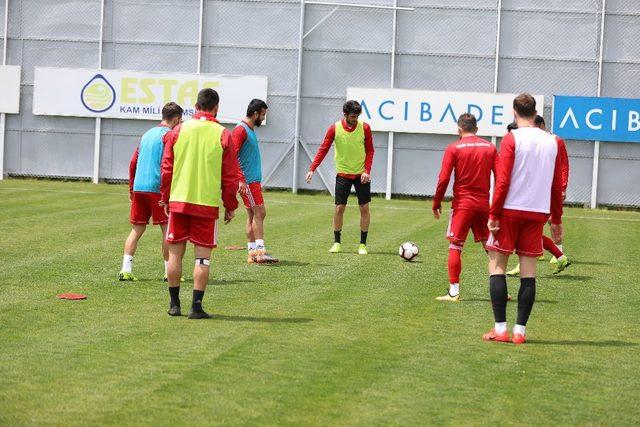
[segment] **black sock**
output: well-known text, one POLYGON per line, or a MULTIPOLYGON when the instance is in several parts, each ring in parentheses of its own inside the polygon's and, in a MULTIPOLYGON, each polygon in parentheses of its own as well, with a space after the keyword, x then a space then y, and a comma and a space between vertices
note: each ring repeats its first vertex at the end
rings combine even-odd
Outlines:
POLYGON ((334 239, 335 243, 341 243, 341 230, 337 230, 336 232, 334 229, 334 239))
POLYGON ((192 310, 192 311, 197 312, 203 311, 202 306, 202 300, 204 296, 205 291, 199 291, 194 289, 193 291, 192 310))
POLYGON ((508 296, 506 277, 505 275, 490 275, 490 281, 489 288, 495 321, 497 323, 506 322, 506 314, 507 294, 508 296))
POLYGON ((536 278, 521 278, 521 284, 518 296, 518 305, 517 324, 519 325, 526 326, 529 317, 535 300, 535 294, 536 290, 535 283, 536 278))
POLYGON ((368 231, 361 231, 361 236, 360 243, 366 245, 367 239, 368 231))
POLYGON ((180 288, 179 286, 177 287, 169 287, 170 298, 171 300, 171 305, 175 305, 180 306, 180 302, 179 297, 180 288))

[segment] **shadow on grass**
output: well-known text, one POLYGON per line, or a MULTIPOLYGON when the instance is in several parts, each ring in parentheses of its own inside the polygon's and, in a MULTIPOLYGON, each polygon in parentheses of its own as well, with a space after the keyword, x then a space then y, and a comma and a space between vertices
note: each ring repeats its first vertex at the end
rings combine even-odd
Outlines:
MULTIPOLYGON (((489 303, 492 301, 488 298, 462 298, 461 301, 462 303, 471 302, 485 302, 489 303)), ((535 303, 550 304, 556 304, 559 302, 554 300, 537 299, 536 298, 535 303)), ((514 296, 514 298, 512 301, 508 301, 508 303, 516 303, 517 305, 517 297, 514 296)))
POLYGON ((561 274, 563 273, 556 275, 547 275, 543 277, 545 280, 548 279, 563 281, 584 281, 584 282, 592 280, 592 276, 575 275, 567 274, 561 274))
POLYGON ((593 341, 579 340, 571 341, 573 340, 559 340, 555 341, 551 340, 527 340, 527 344, 542 345, 553 345, 576 346, 608 347, 634 347, 638 345, 637 343, 614 340, 593 341))
POLYGON ((276 318, 266 317, 244 316, 234 316, 218 314, 214 314, 213 320, 218 320, 236 322, 248 322, 271 323, 306 323, 314 321, 310 318, 276 318))
MULTIPOLYGON (((209 279, 208 284, 208 286, 225 286, 238 284, 245 283, 250 283, 254 281, 239 279, 209 279)), ((193 282, 193 280, 188 280, 184 282, 193 282)))
POLYGON ((293 260, 282 260, 277 263, 273 264, 264 263, 266 264, 260 264, 269 267, 303 267, 311 265, 315 267, 325 267, 329 265, 327 264, 313 263, 297 261, 293 260))
POLYGON ((591 261, 587 261, 571 260, 571 264, 574 265, 587 265, 604 266, 608 266, 612 265, 611 263, 603 262, 591 261))

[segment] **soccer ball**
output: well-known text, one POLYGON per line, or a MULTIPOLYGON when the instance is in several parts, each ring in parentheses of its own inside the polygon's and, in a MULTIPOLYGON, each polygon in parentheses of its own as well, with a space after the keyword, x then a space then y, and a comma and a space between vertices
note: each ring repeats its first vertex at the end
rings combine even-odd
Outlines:
POLYGON ((401 257, 407 261, 411 261, 418 256, 419 252, 419 248, 412 242, 404 242, 399 248, 399 253, 400 257, 401 257))

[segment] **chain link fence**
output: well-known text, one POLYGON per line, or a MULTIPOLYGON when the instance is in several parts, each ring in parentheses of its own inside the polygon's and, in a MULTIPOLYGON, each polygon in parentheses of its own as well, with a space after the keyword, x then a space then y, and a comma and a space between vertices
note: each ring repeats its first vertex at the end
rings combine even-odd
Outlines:
MULTIPOLYGON (((22 65, 21 114, 6 116, 5 171, 12 175, 90 178, 93 172, 95 119, 39 116, 32 115, 33 75, 35 66, 54 66, 178 72, 267 75, 269 81, 268 96, 269 112, 268 125, 260 129, 264 173, 269 187, 292 188, 295 174, 300 189, 326 189, 325 183, 317 177, 312 185, 304 183, 304 175, 330 124, 339 120, 347 86, 391 87, 414 89, 489 92, 531 92, 545 96, 544 116, 551 126, 551 102, 554 94, 598 96, 602 0, 531 1, 519 0, 368 0, 332 0, 339 5, 305 3, 302 44, 300 30, 301 1, 289 0, 104 0, 102 51, 99 55, 102 0, 9 0, 8 64, 22 65), (414 11, 396 11, 396 30, 394 35, 393 10, 355 7, 349 3, 388 7, 411 7, 414 11), (294 174, 294 139, 300 138, 298 169, 294 174), (297 92, 300 44, 302 65, 300 97, 297 92), (300 131, 296 136, 296 106, 300 105, 300 131), (496 80, 496 47, 499 51, 496 80), (498 27, 500 43, 496 46, 498 27)), ((601 96, 640 98, 640 2, 633 0, 606 0, 601 96)), ((394 194, 433 195, 443 152, 453 136, 395 133, 391 190, 394 194)), ((601 143, 597 199, 598 204, 640 206, 640 190, 632 183, 640 181, 640 144, 601 143)), ((99 176, 106 181, 127 179, 129 159, 142 133, 155 123, 150 121, 102 119, 99 176)), ((588 204, 592 195, 593 142, 567 141, 571 168, 568 202, 588 204)), ((373 191, 386 192, 388 133, 374 132, 373 191)), ((333 186, 334 163, 328 158, 319 169, 329 187, 333 186)))

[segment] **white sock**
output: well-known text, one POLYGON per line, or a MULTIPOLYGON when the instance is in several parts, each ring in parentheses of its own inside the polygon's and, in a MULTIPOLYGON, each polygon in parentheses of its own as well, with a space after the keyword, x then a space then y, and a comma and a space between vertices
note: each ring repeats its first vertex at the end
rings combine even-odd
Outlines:
POLYGON ((507 323, 505 322, 496 322, 494 328, 496 333, 502 333, 506 331, 507 331, 507 323))
POLYGON ((256 242, 248 242, 247 245, 248 251, 252 251, 257 249, 257 247, 256 242))
POLYGON ((526 326, 515 324, 513 329, 513 333, 516 334, 518 334, 525 335, 526 327, 526 326))
POLYGON ((131 255, 126 255, 126 253, 123 257, 122 270, 120 271, 131 273, 132 271, 133 256, 131 255))
POLYGON ((556 245, 560 251, 564 253, 562 245, 560 244, 561 245, 556 245))
POLYGON ((452 283, 451 285, 450 283, 449 295, 452 296, 457 296, 459 293, 459 284, 457 283, 452 283))
POLYGON ((164 268, 165 268, 164 272, 166 272, 163 274, 167 275, 168 273, 168 261, 164 261, 164 268))
POLYGON ((263 239, 256 239, 255 243, 258 249, 263 249, 265 248, 265 244, 263 239))

